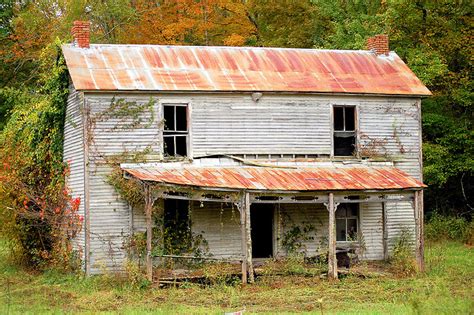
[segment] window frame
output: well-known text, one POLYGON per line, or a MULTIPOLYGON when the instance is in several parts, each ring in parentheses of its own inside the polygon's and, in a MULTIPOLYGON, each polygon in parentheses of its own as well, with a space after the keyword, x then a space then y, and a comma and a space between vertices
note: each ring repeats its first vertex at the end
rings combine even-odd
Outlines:
POLYGON ((342 244, 353 243, 358 242, 358 236, 360 232, 360 204, 356 203, 342 203, 340 204, 339 204, 335 214, 335 221, 336 239, 336 243, 342 244), (348 220, 353 220, 355 219, 356 221, 356 238, 352 240, 348 239, 349 234, 348 233, 347 228, 348 224, 348 220), (354 215, 347 215, 348 208, 345 209, 345 215, 342 217, 338 217, 337 215, 337 211, 341 209, 340 206, 350 206, 348 207, 354 206, 357 213, 354 217, 354 215), (344 240, 337 240, 338 237, 337 220, 341 220, 343 219, 345 222, 345 236, 344 240))
POLYGON ((360 158, 358 149, 359 141, 358 131, 359 129, 359 108, 358 104, 343 104, 337 103, 339 104, 331 104, 330 118, 331 126, 331 157, 344 158, 360 158), (335 139, 338 134, 349 134, 354 137, 354 149, 352 155, 335 155, 335 139), (346 129, 345 108, 354 108, 354 130, 347 131, 346 129), (344 130, 335 130, 335 108, 344 108, 343 120, 344 130))
POLYGON ((162 101, 160 105, 161 109, 162 126, 160 129, 160 137, 162 141, 162 146, 161 146, 163 158, 166 159, 191 159, 192 155, 190 140, 191 142, 191 106, 189 102, 162 101), (186 130, 177 130, 177 125, 176 108, 179 107, 184 107, 186 110, 186 130), (173 124, 175 128, 172 130, 166 130, 165 127, 166 127, 165 114, 164 113, 167 106, 174 108, 174 115, 173 113, 174 120, 173 124), (186 155, 181 156, 176 154, 176 137, 184 137, 186 142, 186 155), (165 138, 170 138, 171 136, 174 140, 174 155, 168 155, 165 146, 165 138))

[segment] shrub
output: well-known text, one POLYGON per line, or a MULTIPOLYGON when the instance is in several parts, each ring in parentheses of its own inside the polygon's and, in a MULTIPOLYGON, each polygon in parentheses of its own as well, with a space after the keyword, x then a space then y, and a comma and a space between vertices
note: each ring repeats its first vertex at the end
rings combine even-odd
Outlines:
POLYGON ((469 222, 463 218, 459 218, 448 216, 443 216, 435 212, 425 226, 425 236, 427 240, 435 241, 442 240, 448 240, 459 241, 468 243, 472 244, 474 236, 474 222, 469 222))

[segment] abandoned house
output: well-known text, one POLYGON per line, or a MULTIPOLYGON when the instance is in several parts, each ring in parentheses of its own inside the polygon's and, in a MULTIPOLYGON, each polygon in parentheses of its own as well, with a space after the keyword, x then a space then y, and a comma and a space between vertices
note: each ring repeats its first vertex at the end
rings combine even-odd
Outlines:
POLYGON ((62 47, 71 80, 65 131, 64 157, 70 164, 69 186, 73 194, 81 198, 81 212, 84 216, 83 228, 74 245, 80 251, 86 274, 123 269, 127 256, 126 243, 135 233, 146 235, 146 271, 151 278, 155 252, 153 234, 158 224, 174 230, 183 229, 190 239, 199 236, 202 241, 201 250, 211 257, 241 261, 243 281, 253 281, 253 261, 257 259, 285 257, 290 251, 300 252, 309 257, 328 252, 329 277, 337 277, 336 253, 352 245, 359 249, 360 260, 383 260, 389 258, 396 239, 403 233, 409 234, 419 266, 423 269, 423 215, 421 133, 421 98, 432 95, 395 52, 389 51, 388 36, 378 35, 369 39, 367 49, 358 51, 245 47, 211 47, 89 44, 89 22, 76 21, 73 28, 74 42, 62 47), (126 201, 110 181, 114 165, 119 165, 123 180, 141 184, 144 206, 136 207, 126 201), (162 213, 161 222, 154 217, 157 211, 162 213))

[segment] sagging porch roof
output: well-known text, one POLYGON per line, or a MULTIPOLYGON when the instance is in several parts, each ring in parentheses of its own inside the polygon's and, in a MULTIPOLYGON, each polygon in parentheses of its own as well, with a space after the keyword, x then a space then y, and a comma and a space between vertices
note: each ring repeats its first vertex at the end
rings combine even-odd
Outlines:
POLYGON ((231 167, 198 167, 194 166, 180 167, 132 166, 128 165, 121 167, 125 173, 143 181, 156 182, 166 184, 204 188, 222 189, 284 191, 335 191, 358 190, 388 190, 421 189, 426 186, 421 182, 403 172, 397 168, 387 167, 378 168, 365 166, 349 167, 310 167, 292 168, 270 167, 251 167, 247 166, 231 167))

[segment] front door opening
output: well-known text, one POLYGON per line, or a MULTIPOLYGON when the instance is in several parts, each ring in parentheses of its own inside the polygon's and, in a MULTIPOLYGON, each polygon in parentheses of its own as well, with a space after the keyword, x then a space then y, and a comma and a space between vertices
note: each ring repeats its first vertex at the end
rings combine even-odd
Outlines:
POLYGON ((252 248, 252 256, 255 258, 268 258, 273 256, 273 205, 269 204, 252 204, 250 209, 251 219, 251 226, 252 248))

